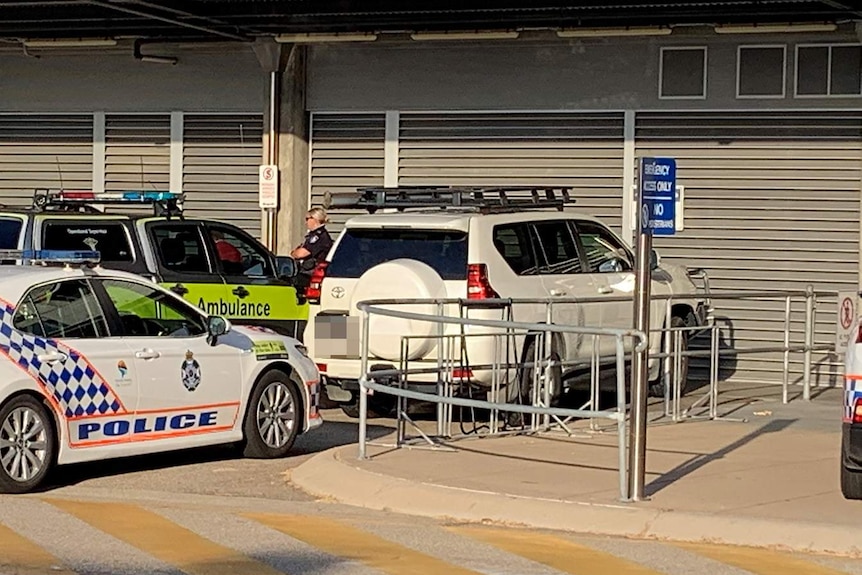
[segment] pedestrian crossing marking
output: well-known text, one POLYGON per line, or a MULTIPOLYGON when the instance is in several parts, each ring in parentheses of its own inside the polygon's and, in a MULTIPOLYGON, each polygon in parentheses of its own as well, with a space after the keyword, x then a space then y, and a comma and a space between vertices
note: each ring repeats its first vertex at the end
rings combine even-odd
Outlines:
POLYGON ((508 552, 543 564, 559 571, 573 575, 662 575, 661 573, 602 551, 596 550, 553 535, 521 529, 508 529, 465 526, 452 526, 448 528, 451 532, 484 542, 508 552))
POLYGON ((282 572, 229 548, 219 545, 153 512, 132 504, 52 499, 43 500, 97 529, 147 553, 154 557, 191 575, 284 575, 282 572))
POLYGON ((837 570, 798 558, 788 553, 784 553, 761 548, 694 543, 673 543, 677 547, 750 572, 757 575, 847 575, 846 572, 837 570))
POLYGON ((12 575, 43 575, 48 572, 59 575, 75 575, 72 571, 63 568, 61 561, 38 545, 9 528, 0 523, 0 572, 7 572, 11 569, 12 575))
POLYGON ((242 515, 335 556, 360 562, 368 566, 390 575, 481 575, 477 572, 454 565, 437 558, 390 541, 339 521, 313 516, 285 515, 262 513, 251 513, 242 515))

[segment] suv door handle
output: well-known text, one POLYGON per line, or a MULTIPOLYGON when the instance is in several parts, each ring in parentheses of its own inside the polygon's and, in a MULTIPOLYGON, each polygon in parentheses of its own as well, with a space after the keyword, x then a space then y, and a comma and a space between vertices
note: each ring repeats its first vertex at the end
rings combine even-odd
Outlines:
POLYGON ((597 290, 599 294, 609 294, 613 293, 614 289, 608 286, 598 286, 597 290))
POLYGON ((231 291, 233 292, 232 293, 240 298, 244 298, 248 296, 250 292, 242 286, 240 286, 231 291))
POLYGON ((60 352, 50 352, 46 353, 37 355, 37 359, 41 362, 46 363, 52 363, 65 362, 68 358, 67 354, 60 352))
POLYGON ((183 296, 189 292, 188 288, 187 288, 183 285, 179 283, 177 283, 177 284, 171 287, 170 290, 178 295, 183 296))
POLYGON ((135 352, 135 357, 141 359, 155 359, 160 357, 160 352, 147 348, 135 352))
POLYGON ((557 289, 551 289, 550 291, 550 295, 555 296, 565 296, 567 292, 565 290, 557 289))

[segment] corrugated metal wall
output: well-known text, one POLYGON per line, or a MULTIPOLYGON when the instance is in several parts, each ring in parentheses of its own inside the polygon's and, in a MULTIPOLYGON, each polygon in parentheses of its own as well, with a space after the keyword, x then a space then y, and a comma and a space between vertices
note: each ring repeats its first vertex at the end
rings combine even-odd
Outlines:
POLYGON ((106 116, 106 126, 105 191, 138 190, 168 190, 170 181, 170 146, 171 136, 170 115, 111 114, 106 116))
MULTIPOLYGON (((685 186, 685 229, 672 238, 656 238, 655 247, 669 260, 707 268, 713 288, 723 290, 804 290, 809 284, 819 291, 857 290, 859 253, 860 189, 862 182, 862 112, 792 112, 725 113, 691 112, 683 113, 638 113, 636 117, 636 154, 676 157, 678 184, 685 186)), ((777 301, 717 301, 717 315, 722 328, 722 346, 744 347, 778 345, 783 343, 784 303, 777 301)), ((782 353, 747 355, 722 361, 722 376, 756 382, 781 382, 782 353)), ((816 314, 816 343, 831 344, 835 341, 836 297, 821 298, 816 314)), ((840 358, 820 352, 813 357, 820 384, 836 384, 840 358)), ((801 303, 795 304, 792 341, 802 344, 804 309, 801 303)), ((791 356, 795 377, 801 373, 802 354, 791 356)))
POLYGON ((35 188, 58 189, 62 187, 74 189, 90 189, 92 181, 93 143, 93 116, 84 114, 52 115, 0 115, 0 203, 15 206, 30 205, 35 188))
POLYGON ((425 113, 401 115, 398 174, 400 185, 520 185, 569 186, 577 200, 576 209, 599 216, 619 231, 621 224, 621 197, 623 170, 623 113, 568 113, 480 113, 458 114, 425 113))
POLYGON ((186 213, 193 216, 222 220, 238 225, 256 237, 260 236, 260 212, 258 196, 258 171, 262 156, 263 117, 259 114, 225 115, 205 114, 185 114, 184 118, 183 137, 183 189, 186 195, 186 213))
MULTIPOLYGON (((357 187, 370 186, 382 186, 384 182, 385 115, 381 113, 363 114, 316 114, 312 115, 310 154, 310 197, 312 206, 323 205, 326 192, 333 194, 355 191, 357 187)), ((332 210, 327 230, 338 232, 347 218, 361 212, 346 210, 332 210)))

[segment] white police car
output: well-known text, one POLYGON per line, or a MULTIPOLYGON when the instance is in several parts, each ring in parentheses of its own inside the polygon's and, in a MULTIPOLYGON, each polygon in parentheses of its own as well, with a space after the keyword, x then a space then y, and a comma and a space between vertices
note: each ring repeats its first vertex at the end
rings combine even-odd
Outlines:
POLYGON ((239 443, 247 457, 272 458, 287 455, 297 436, 323 423, 318 411, 319 373, 298 341, 263 328, 232 326, 223 318, 206 314, 176 295, 135 274, 76 264, 99 261, 97 252, 3 252, 0 259, 26 261, 34 265, 0 266, 0 492, 27 492, 41 484, 52 466, 223 443, 239 443), (34 260, 51 261, 67 266, 41 265, 34 260))
POLYGON ((858 318, 851 329, 851 336, 845 355, 845 384, 844 391, 840 472, 842 493, 846 499, 862 499, 862 318, 858 318))

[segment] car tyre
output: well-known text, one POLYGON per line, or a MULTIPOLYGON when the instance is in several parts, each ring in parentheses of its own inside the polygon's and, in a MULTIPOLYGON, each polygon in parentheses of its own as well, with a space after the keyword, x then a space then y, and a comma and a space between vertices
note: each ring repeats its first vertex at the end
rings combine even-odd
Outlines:
MULTIPOLYGON (((396 397, 386 394, 375 394, 368 396, 367 413, 369 418, 380 418, 388 416, 391 412, 395 405, 396 397)), ((340 404, 341 409, 348 417, 355 418, 359 418, 359 399, 358 392, 354 392, 350 402, 340 404)))
POLYGON ((263 375, 256 384, 250 398, 244 423, 242 452, 245 457, 260 459, 270 459, 283 457, 289 453, 302 426, 303 420, 303 408, 299 390, 296 384, 287 374, 280 370, 271 370, 263 375))
MULTIPOLYGON (((510 389, 508 393, 508 402, 523 405, 531 405, 533 380, 534 380, 534 367, 524 367, 519 372, 516 387, 510 389)), ((506 419, 507 427, 517 427, 529 425, 533 414, 510 412, 506 419)), ((551 369, 551 377, 553 381, 553 392, 551 400, 552 404, 557 397, 562 393, 562 367, 558 365, 551 369)), ((531 361, 535 354, 535 340, 532 340, 526 347, 522 356, 522 365, 531 361)), ((550 358, 555 361, 560 361, 560 355, 553 343, 550 358)))
POLYGON ((858 500, 862 499, 862 471, 855 471, 847 468, 843 462, 843 454, 846 453, 846 447, 844 444, 844 439, 842 439, 842 460, 840 474, 841 490, 845 499, 854 500, 858 500))
POLYGON ((52 468, 56 458, 56 434, 50 414, 42 402, 29 395, 20 395, 7 402, 0 410, 0 493, 23 493, 31 491, 40 486, 52 468))
MULTIPOLYGON (((665 380, 663 379, 664 369, 662 365, 658 379, 650 384, 649 389, 649 395, 655 397, 664 397, 666 392, 665 380)), ((685 395, 688 387, 688 380, 690 357, 684 355, 681 359, 681 385, 680 396, 685 395)), ((680 346, 683 353, 689 350, 688 332, 682 331, 680 339, 680 346)), ((687 325, 684 319, 678 316, 673 316, 671 320, 671 328, 685 327, 687 325)), ((666 332, 665 337, 671 337, 671 353, 675 355, 675 339, 670 332, 666 332)), ((672 363, 670 373, 672 382, 674 377, 673 371, 674 367, 672 363)), ((672 356, 663 361, 672 361, 672 356)))

